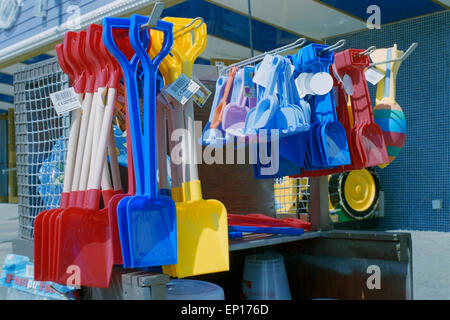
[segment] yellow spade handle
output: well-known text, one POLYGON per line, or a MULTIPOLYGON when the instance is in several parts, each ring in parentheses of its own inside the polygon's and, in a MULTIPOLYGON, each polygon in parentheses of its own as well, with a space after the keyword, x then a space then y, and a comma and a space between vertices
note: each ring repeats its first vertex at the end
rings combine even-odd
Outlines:
MULTIPOLYGON (((388 71, 386 67, 386 73, 384 78, 377 84, 376 99, 376 104, 379 104, 383 99, 388 100, 395 101, 396 93, 396 81, 398 70, 400 66, 402 61, 398 61, 390 63, 390 73, 388 76, 388 71), (389 77, 389 88, 386 87, 386 77, 389 77)), ((391 59, 396 59, 400 53, 402 55, 402 51, 397 50, 395 45, 394 47, 388 50, 392 50, 392 55, 391 59)))
MULTIPOLYGON (((182 185, 183 192, 185 196, 185 200, 202 200, 201 184, 199 180, 197 162, 197 152, 195 134, 194 109, 193 101, 189 100, 184 107, 185 123, 189 138, 188 148, 186 148, 188 155, 188 167, 186 171, 186 178, 182 185)), ((177 52, 182 62, 182 72, 191 79, 193 76, 193 65, 196 58, 202 53, 206 46, 206 24, 194 30, 195 41, 192 47, 185 52, 177 52)), ((192 21, 191 19, 180 19, 175 18, 166 20, 175 24, 178 21, 182 22, 186 24, 192 21)))
MULTIPOLYGON (((189 140, 187 145, 188 163, 188 167, 186 171, 186 179, 184 184, 184 189, 186 193, 186 198, 190 200, 202 200, 200 184, 195 182, 199 180, 197 162, 197 148, 195 136, 194 106, 192 99, 191 99, 184 105, 185 127, 187 131, 189 140), (189 187, 186 186, 187 183, 189 187)), ((192 78, 193 72, 193 61, 187 60, 182 60, 182 69, 184 74, 190 78, 192 78)))

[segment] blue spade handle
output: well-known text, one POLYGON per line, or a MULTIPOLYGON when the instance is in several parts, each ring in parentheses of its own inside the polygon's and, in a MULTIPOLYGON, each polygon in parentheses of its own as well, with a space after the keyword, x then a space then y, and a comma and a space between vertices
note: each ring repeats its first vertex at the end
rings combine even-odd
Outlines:
MULTIPOLYGON (((125 80, 129 118, 130 130, 130 135, 132 143, 132 147, 133 163, 135 172, 136 190, 136 194, 141 195, 144 191, 144 170, 143 149, 142 134, 137 77, 138 59, 136 54, 129 60, 116 44, 113 35, 113 29, 130 29, 130 18, 124 18, 108 17, 103 19, 103 32, 102 36, 105 46, 110 53, 118 62, 122 69, 125 80)), ((148 32, 141 39, 143 47, 148 47, 149 41, 148 32)))
POLYGON ((144 75, 144 153, 145 166, 144 168, 145 186, 145 193, 149 194, 150 198, 154 198, 158 195, 157 186, 157 159, 156 126, 156 78, 158 68, 161 62, 169 53, 173 44, 173 24, 159 19, 155 29, 164 32, 164 42, 161 50, 153 60, 149 57, 146 47, 143 46, 141 38, 149 35, 147 30, 141 31, 141 26, 148 22, 148 17, 139 15, 131 15, 130 22, 129 36, 131 45, 143 67, 144 75))

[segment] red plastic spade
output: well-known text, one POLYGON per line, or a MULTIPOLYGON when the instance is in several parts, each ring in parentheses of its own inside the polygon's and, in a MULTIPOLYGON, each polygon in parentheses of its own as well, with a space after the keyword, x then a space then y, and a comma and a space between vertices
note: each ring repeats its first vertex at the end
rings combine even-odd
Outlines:
MULTIPOLYGON (((34 279, 40 281, 47 280, 48 274, 46 271, 48 266, 48 260, 53 256, 48 254, 48 235, 54 232, 48 222, 49 217, 59 212, 68 207, 72 195, 71 191, 73 174, 75 163, 75 157, 78 141, 78 137, 81 119, 81 113, 78 108, 71 113, 71 127, 69 137, 65 168, 63 191, 61 195, 60 209, 56 209, 46 210, 42 212, 35 218, 34 229, 34 279)), ((68 75, 70 82, 78 96, 78 98, 81 102, 85 88, 86 79, 84 74, 72 66, 66 53, 64 46, 70 42, 69 36, 65 36, 64 40, 64 44, 57 44, 56 51, 59 65, 65 74, 68 75)))
POLYGON ((388 156, 382 132, 379 126, 374 122, 370 97, 364 71, 370 64, 369 56, 360 54, 366 50, 360 49, 348 49, 335 54, 335 60, 336 66, 341 77, 345 74, 349 75, 352 80, 353 86, 353 95, 351 95, 351 101, 354 123, 350 137, 354 152, 356 149, 360 155, 354 154, 352 158, 352 164, 358 167, 369 167, 388 162, 388 156), (364 163, 358 163, 357 160, 364 160, 364 163))
POLYGON ((97 131, 99 135, 93 137, 95 146, 92 150, 92 156, 89 167, 89 178, 87 191, 84 198, 83 207, 77 206, 71 207, 63 211, 59 218, 60 231, 58 237, 58 255, 57 273, 55 282, 66 284, 71 275, 70 271, 75 267, 79 275, 78 284, 85 286, 108 288, 113 264, 113 252, 108 215, 106 210, 98 210, 101 194, 100 187, 106 156, 106 150, 108 141, 111 136, 111 125, 116 91, 120 77, 120 71, 108 64, 108 71, 109 75, 106 105, 103 110, 98 111, 104 113, 99 122, 94 123, 101 128, 97 131))
POLYGON ((286 218, 278 219, 274 218, 261 214, 248 214, 244 215, 232 214, 228 214, 228 225, 233 226, 248 226, 271 227, 282 227, 301 228, 307 230, 311 228, 311 223, 309 222, 294 218, 286 218))

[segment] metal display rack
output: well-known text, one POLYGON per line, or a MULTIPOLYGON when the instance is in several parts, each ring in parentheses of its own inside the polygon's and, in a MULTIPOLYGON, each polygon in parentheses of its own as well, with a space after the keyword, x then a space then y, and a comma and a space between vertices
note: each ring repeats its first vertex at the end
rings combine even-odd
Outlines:
POLYGON ((59 202, 63 176, 53 176, 63 171, 64 161, 70 127, 70 114, 64 115, 57 115, 48 95, 63 89, 69 86, 68 78, 59 67, 56 57, 45 61, 24 67, 14 74, 14 96, 17 157, 18 199, 19 221, 19 235, 21 239, 33 240, 34 219, 43 210, 59 207, 59 202))
MULTIPOLYGON (((396 235, 372 232, 366 233, 350 231, 334 231, 329 214, 328 199, 328 176, 307 178, 285 178, 274 180, 275 202, 275 213, 278 217, 291 215, 307 219, 311 224, 311 230, 300 236, 266 235, 251 234, 229 242, 230 255, 240 257, 253 251, 268 250, 275 247, 285 253, 289 277, 299 274, 295 271, 306 267, 314 270, 291 283, 297 298, 301 287, 296 281, 303 282, 312 277, 322 279, 322 273, 314 267, 316 260, 325 257, 330 268, 335 266, 334 256, 342 257, 339 263, 346 263, 350 261, 366 262, 375 259, 382 259, 389 252, 386 262, 386 268, 401 266, 401 275, 391 275, 400 279, 401 290, 392 295, 393 298, 408 298, 412 290, 411 279, 411 247, 409 234, 396 235), (311 256, 311 261, 302 261, 305 253, 311 256), (355 250, 356 244, 364 244, 361 251, 355 250), (405 270, 410 270, 404 283, 405 270), (403 253, 398 261, 399 249, 403 253), (380 241, 384 247, 380 250, 380 241)), ((60 192, 50 184, 41 181, 43 163, 55 167, 63 165, 66 151, 70 126, 70 115, 58 116, 55 112, 48 95, 69 86, 68 80, 59 67, 55 58, 43 62, 25 67, 14 75, 16 136, 17 144, 17 162, 20 238, 13 242, 13 251, 18 254, 26 255, 33 259, 33 225, 35 216, 43 210, 59 206, 60 192), (58 141, 61 145, 59 157, 52 157, 52 152, 58 141), (40 190, 50 191, 43 195, 40 190)), ((92 288, 86 288, 88 297, 95 299, 109 297, 113 299, 152 299, 161 295, 168 277, 162 274, 145 273, 126 270, 115 270, 110 289, 103 290, 92 288)), ((237 276, 241 276, 241 264, 230 265, 230 272, 208 275, 204 277, 217 277, 216 282, 224 286, 235 281, 237 276)), ((358 264, 353 273, 359 276, 365 276, 365 269, 358 264)), ((332 279, 343 279, 341 274, 333 274, 332 279)), ((241 261, 233 257, 232 261, 241 261)))

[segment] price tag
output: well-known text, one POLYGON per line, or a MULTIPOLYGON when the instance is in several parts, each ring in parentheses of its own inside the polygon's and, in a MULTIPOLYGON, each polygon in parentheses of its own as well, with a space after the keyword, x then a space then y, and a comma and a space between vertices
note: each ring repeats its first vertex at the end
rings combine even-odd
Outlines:
POLYGON ((199 85, 194 81, 182 73, 181 76, 176 79, 166 90, 168 94, 169 94, 179 102, 183 105, 200 89, 200 85, 199 85))
POLYGON ((54 93, 50 93, 50 98, 53 104, 58 115, 61 115, 71 111, 82 107, 79 101, 76 93, 74 89, 71 87, 54 93))
POLYGON ((255 83, 265 88, 267 87, 269 80, 271 76, 272 70, 271 65, 272 67, 272 62, 274 58, 274 56, 270 55, 266 55, 260 65, 253 78, 253 83, 255 83))
POLYGON ((343 83, 345 91, 348 95, 353 96, 354 90, 353 83, 351 77, 349 75, 345 74, 343 78, 343 83))
POLYGON ((311 78, 309 82, 309 86, 314 94, 317 95, 324 95, 331 91, 333 87, 333 79, 329 73, 325 72, 318 72, 320 73, 315 73, 311 78))
POLYGON ((193 99, 196 104, 201 108, 202 108, 210 96, 211 95, 211 91, 200 81, 196 78, 195 79, 195 76, 193 80, 199 85, 199 89, 197 90, 193 96, 193 99))
POLYGON ((244 69, 244 95, 247 97, 256 97, 256 87, 253 81, 254 74, 256 69, 252 66, 245 66, 244 69))
POLYGON ((368 68, 365 72, 365 76, 367 81, 371 83, 373 85, 375 85, 385 77, 385 74, 381 72, 374 68, 368 68))

